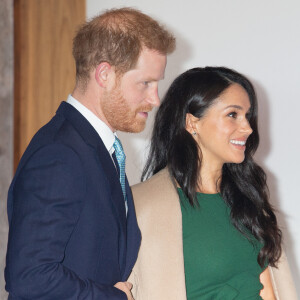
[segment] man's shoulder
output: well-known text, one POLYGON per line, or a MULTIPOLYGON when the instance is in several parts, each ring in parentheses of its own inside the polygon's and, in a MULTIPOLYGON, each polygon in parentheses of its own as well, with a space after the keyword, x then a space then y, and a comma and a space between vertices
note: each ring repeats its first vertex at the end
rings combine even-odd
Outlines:
POLYGON ((61 141, 64 145, 68 140, 72 140, 74 135, 76 134, 74 130, 70 124, 66 121, 66 119, 59 115, 55 115, 49 122, 39 129, 33 137, 28 147, 28 150, 33 150, 33 149, 49 145, 61 141))
POLYGON ((53 149, 59 149, 56 153, 65 152, 60 149, 74 150, 76 153, 80 144, 84 144, 81 136, 69 121, 65 117, 63 114, 55 114, 50 121, 39 129, 35 134, 31 140, 24 153, 19 164, 23 165, 28 162, 28 158, 29 159, 38 152, 47 152, 41 149, 52 149, 53 155, 57 155, 53 151, 53 149))
MULTIPOLYGON (((85 136, 86 131, 92 131, 92 128, 82 115, 74 108, 66 102, 62 102, 58 108, 56 113, 49 122, 40 128, 35 134, 30 142, 29 147, 44 146, 48 144, 59 143, 71 146, 80 143, 84 142, 85 136)), ((95 134, 97 138, 99 137, 95 134)))

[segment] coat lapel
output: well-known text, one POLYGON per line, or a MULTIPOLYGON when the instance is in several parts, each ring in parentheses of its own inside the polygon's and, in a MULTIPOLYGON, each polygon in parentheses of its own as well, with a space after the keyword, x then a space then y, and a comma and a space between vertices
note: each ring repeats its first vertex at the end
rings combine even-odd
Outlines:
POLYGON ((161 299, 186 300, 186 296, 183 251, 181 211, 178 193, 171 180, 168 169, 164 169, 145 182, 134 186, 132 190, 137 214, 138 224, 141 230, 142 236, 142 242, 137 261, 130 277, 131 282, 134 282, 133 294, 136 299, 161 299))

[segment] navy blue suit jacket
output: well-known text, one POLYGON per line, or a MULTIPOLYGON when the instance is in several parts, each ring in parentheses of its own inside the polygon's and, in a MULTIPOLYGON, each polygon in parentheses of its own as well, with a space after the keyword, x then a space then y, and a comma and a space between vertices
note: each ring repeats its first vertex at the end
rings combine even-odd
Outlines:
POLYGON ((126 218, 124 199, 117 172, 112 160, 100 137, 90 124, 77 110, 67 103, 63 102, 52 120, 37 132, 23 155, 9 190, 8 201, 9 237, 5 270, 6 288, 10 294, 9 299, 49 299, 54 300, 77 299, 127 299, 126 294, 113 287, 116 282, 126 281, 136 260, 141 238, 137 223, 130 189, 126 179, 126 184, 128 207, 128 213, 126 218))

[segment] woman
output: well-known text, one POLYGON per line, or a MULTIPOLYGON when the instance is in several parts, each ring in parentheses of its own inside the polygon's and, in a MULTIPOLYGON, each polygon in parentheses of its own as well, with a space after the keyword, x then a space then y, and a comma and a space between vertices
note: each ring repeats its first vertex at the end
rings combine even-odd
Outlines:
POLYGON ((153 299, 186 299, 190 300, 203 299, 275 299, 268 266, 275 266, 281 256, 281 233, 277 225, 276 218, 268 201, 268 195, 265 172, 253 161, 253 155, 258 147, 259 139, 257 124, 257 103, 253 86, 243 75, 226 68, 207 67, 191 69, 179 76, 170 87, 156 115, 149 157, 142 178, 154 177, 132 188, 139 224, 142 234, 142 243, 138 259, 130 279, 134 284, 133 294, 136 300, 153 299))

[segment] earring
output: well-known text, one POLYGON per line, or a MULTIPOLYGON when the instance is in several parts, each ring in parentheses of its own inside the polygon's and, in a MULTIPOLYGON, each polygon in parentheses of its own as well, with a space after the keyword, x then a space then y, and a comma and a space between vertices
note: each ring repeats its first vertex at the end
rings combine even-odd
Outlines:
POLYGON ((197 134, 194 130, 194 132, 192 132, 192 135, 195 136, 197 134))

